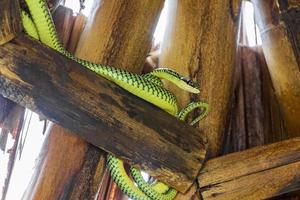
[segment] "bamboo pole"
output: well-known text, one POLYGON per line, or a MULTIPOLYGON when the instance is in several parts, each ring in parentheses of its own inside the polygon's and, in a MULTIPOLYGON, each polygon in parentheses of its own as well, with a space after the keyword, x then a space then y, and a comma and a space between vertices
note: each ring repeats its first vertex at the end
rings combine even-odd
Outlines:
POLYGON ((21 23, 20 24, 19 4, 17 0, 1 0, 0 3, 0 45, 1 45, 11 40, 17 36, 22 30, 21 23))
POLYGON ((151 47, 152 36, 162 8, 163 6, 164 0, 150 0, 138 1, 134 0, 122 1, 117 1, 103 0, 101 1, 95 1, 91 14, 79 42, 76 54, 79 58, 84 58, 93 62, 100 63, 122 68, 125 68, 129 71, 137 73, 141 73, 146 56, 151 47))
POLYGON ((269 1, 265 1, 253 0, 255 11, 256 20, 258 23, 261 34, 263 45, 263 49, 269 69, 276 94, 278 99, 285 123, 286 127, 286 135, 288 138, 299 136, 300 132, 300 124, 297 116, 300 116, 300 75, 299 66, 297 62, 297 55, 293 49, 292 41, 289 38, 286 24, 279 20, 279 10, 278 5, 275 0, 269 1))
MULTIPOLYGON (((239 5, 235 0, 232 6, 231 1, 215 0, 208 1, 204 0, 192 0, 190 1, 178 1, 177 4, 173 1, 169 1, 169 19, 174 19, 168 23, 162 47, 162 53, 160 59, 160 66, 173 68, 177 71, 197 81, 200 85, 200 99, 205 102, 209 103, 211 109, 207 118, 200 122, 200 128, 207 136, 209 143, 209 157, 217 156, 221 147, 225 123, 225 119, 227 114, 231 91, 231 86, 234 63, 234 58, 236 46, 236 26, 231 14, 238 9, 239 5), (230 7, 233 7, 232 13, 231 11, 230 7)), ((166 86, 179 96, 178 100, 182 107, 192 100, 197 100, 198 96, 192 95, 170 85, 166 86)))

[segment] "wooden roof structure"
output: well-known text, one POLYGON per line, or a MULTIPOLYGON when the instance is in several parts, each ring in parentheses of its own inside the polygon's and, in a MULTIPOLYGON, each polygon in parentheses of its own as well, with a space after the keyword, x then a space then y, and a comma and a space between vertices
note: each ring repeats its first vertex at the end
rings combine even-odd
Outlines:
MULTIPOLYGON (((118 156, 128 163, 144 170, 154 177, 172 186, 182 193, 176 198, 184 200, 186 193, 192 186, 203 199, 260 199, 280 197, 300 190, 300 13, 300 5, 298 1, 252 0, 263 43, 263 50, 284 122, 284 141, 256 147, 243 151, 221 156, 226 120, 230 106, 236 50, 236 39, 240 1, 180 1, 170 6, 178 10, 170 14, 172 19, 163 42, 160 62, 160 66, 171 66, 177 71, 198 80, 201 86, 201 97, 211 105, 211 111, 208 117, 196 128, 191 127, 129 93, 107 80, 95 74, 24 34, 20 25, 19 4, 17 0, 1 0, 0 5, 0 93, 7 98, 46 117, 52 121, 100 149, 118 156)), ((142 3, 120 3, 108 1, 100 5, 95 5, 96 11, 87 22, 89 29, 85 28, 77 45, 76 55, 92 61, 121 67, 137 73, 142 72, 142 66, 151 44, 152 34, 164 1, 160 0, 154 1, 148 0, 142 3), (110 19, 106 12, 116 12, 116 18, 110 19), (101 28, 97 27, 95 17, 103 21, 101 28), (86 55, 86 51, 92 51, 93 55, 86 55), (95 39, 95 32, 100 36, 95 39), (104 23, 111 20, 115 23, 104 23)), ((179 91, 166 83, 167 88, 180 95, 179 104, 184 105, 196 97, 179 91)))

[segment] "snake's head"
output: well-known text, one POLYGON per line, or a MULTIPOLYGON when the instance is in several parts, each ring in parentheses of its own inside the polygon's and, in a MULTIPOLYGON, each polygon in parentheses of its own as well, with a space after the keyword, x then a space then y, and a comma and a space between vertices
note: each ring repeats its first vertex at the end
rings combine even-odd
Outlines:
POLYGON ((194 82, 189 78, 185 77, 181 77, 180 79, 181 79, 179 84, 177 85, 181 88, 189 92, 194 93, 200 93, 199 86, 198 84, 194 82))

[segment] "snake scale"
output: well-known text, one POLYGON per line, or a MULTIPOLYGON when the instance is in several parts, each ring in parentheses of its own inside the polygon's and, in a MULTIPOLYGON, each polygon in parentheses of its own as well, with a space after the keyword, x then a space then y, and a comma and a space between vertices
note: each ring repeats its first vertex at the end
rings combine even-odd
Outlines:
MULTIPOLYGON (((199 108, 204 111, 190 123, 192 125, 196 123, 207 115, 209 109, 208 104, 201 102, 192 102, 178 113, 178 108, 175 96, 163 86, 161 79, 165 79, 173 83, 184 90, 194 93, 199 93, 198 86, 189 79, 182 76, 170 69, 164 68, 159 68, 145 75, 139 75, 131 73, 125 70, 99 64, 92 63, 78 58, 73 55, 64 49, 59 40, 50 14, 45 0, 26 0, 31 16, 24 11, 21 12, 22 16, 22 22, 26 33, 32 37, 38 40, 69 58, 79 63, 92 71, 116 84, 135 95, 153 104, 181 120, 185 120, 186 116, 194 109, 199 108)), ((138 169, 131 167, 130 171, 132 178, 127 174, 122 161, 112 155, 108 155, 107 164, 113 179, 125 194, 134 199, 139 200, 171 200, 176 196, 177 191, 161 182, 155 181, 151 183, 146 182, 138 169)))

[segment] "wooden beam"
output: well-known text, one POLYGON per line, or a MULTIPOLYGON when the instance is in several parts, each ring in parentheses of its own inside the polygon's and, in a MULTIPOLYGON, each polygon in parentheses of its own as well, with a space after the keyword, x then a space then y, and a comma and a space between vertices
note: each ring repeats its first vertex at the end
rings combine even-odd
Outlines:
POLYGON ((127 92, 111 82, 93 73, 87 69, 33 40, 22 34, 11 42, 0 46, 0 92, 6 97, 34 111, 42 114, 54 122, 76 133, 92 144, 114 154, 129 163, 145 170, 151 175, 183 192, 189 188, 197 175, 205 157, 205 142, 197 130, 176 119, 165 112, 127 92))
POLYGON ((277 1, 273 0, 268 1, 252 0, 255 10, 256 21, 257 21, 260 31, 262 39, 262 45, 266 60, 272 80, 277 98, 280 105, 281 112, 282 112, 286 127, 286 137, 290 138, 300 136, 300 124, 297 116, 300 116, 300 71, 299 65, 297 62, 297 55, 293 48, 293 44, 288 35, 287 25, 281 21, 277 1))
POLYGON ((19 2, 16 0, 1 0, 0 3, 0 45, 5 43, 13 39, 22 29, 20 21, 19 6, 19 2))
POLYGON ((265 199, 281 195, 295 191, 300 190, 300 137, 264 146, 257 147, 241 152, 234 153, 207 161, 201 171, 198 180, 203 199, 265 199))

